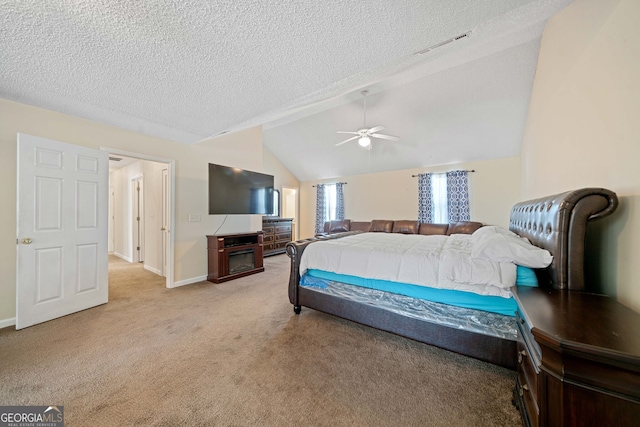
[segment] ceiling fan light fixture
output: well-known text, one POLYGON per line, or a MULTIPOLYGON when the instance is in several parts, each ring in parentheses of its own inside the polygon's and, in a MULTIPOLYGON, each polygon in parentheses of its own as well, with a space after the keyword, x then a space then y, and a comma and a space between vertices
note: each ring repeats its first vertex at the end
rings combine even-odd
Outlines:
POLYGON ((368 136, 364 136, 358 139, 359 146, 360 145, 362 147, 366 147, 370 146, 371 142, 371 140, 368 136))
POLYGON ((362 91, 363 99, 363 127, 356 132, 350 131, 339 131, 336 133, 354 135, 334 145, 339 146, 351 141, 357 140, 359 145, 363 148, 369 150, 372 148, 372 138, 379 138, 398 142, 399 138, 395 136, 380 134, 378 132, 386 128, 383 126, 375 126, 371 128, 367 128, 366 121, 366 98, 368 93, 367 89, 362 91))

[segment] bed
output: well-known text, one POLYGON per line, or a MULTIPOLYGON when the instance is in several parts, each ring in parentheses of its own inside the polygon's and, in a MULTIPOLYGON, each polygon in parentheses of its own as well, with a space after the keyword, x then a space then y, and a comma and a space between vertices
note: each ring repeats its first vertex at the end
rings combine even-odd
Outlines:
MULTIPOLYGON (((393 288, 382 291, 339 281, 342 276, 314 277, 299 273, 306 272, 304 251, 313 244, 337 239, 361 239, 370 234, 358 229, 334 234, 321 235, 287 244, 286 251, 291 260, 291 267, 288 293, 295 313, 299 314, 303 306, 439 347, 512 369, 516 366, 515 312, 498 314, 488 311, 455 306, 418 297, 394 294, 393 288), (490 325, 480 325, 487 319, 490 325)), ((549 267, 534 270, 539 287, 584 291, 584 267, 585 237, 588 222, 609 215, 618 205, 616 194, 607 189, 595 188, 585 188, 515 204, 511 211, 509 231, 527 239, 536 247, 546 250, 552 257, 549 267)))

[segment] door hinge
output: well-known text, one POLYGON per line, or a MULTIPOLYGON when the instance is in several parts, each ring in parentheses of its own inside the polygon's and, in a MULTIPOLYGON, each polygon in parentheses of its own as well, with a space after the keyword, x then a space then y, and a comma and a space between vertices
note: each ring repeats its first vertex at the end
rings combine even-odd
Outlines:
POLYGON ((140 221, 140 217, 136 217, 136 220, 139 221, 140 221))
POLYGON ((140 251, 140 247, 138 245, 137 250, 140 251))

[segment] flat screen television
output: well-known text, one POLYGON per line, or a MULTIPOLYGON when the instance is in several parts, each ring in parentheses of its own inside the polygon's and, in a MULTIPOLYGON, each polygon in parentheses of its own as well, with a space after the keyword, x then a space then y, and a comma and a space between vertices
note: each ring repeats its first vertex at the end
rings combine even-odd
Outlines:
POLYGON ((266 174, 209 163, 209 214, 249 214, 274 215, 274 177, 266 174))

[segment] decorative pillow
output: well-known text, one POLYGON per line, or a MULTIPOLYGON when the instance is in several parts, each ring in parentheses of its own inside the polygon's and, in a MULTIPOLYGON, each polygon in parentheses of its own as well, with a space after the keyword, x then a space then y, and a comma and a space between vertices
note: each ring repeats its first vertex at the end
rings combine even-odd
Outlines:
POLYGON ((388 233, 392 232, 393 225, 393 221, 391 220, 372 220, 370 230, 368 231, 373 232, 384 232, 388 233))
POLYGON ((489 235, 500 234, 517 237, 521 237, 515 233, 507 229, 497 226, 485 226, 478 229, 472 233, 474 238, 477 238, 484 235, 489 235))
POLYGON ((538 280, 536 274, 534 270, 528 267, 517 265, 516 274, 516 286, 521 286, 538 287, 538 280))
POLYGON ((537 247, 533 245, 526 240, 511 232, 499 227, 492 226, 481 228, 472 235, 473 247, 471 254, 472 258, 477 258, 499 262, 510 262, 519 265, 532 268, 543 268, 548 266, 551 262, 553 258, 548 251, 537 247))

